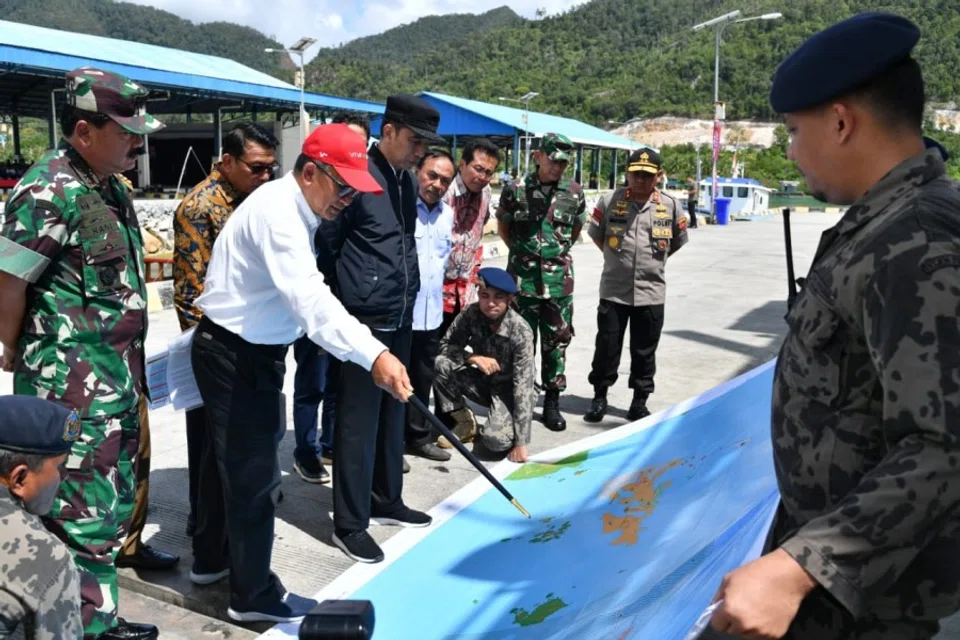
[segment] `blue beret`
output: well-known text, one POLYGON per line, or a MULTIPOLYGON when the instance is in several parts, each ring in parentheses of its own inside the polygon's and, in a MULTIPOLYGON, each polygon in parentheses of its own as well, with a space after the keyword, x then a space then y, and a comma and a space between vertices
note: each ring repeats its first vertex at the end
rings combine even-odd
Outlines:
POLYGON ((498 289, 508 294, 515 294, 517 290, 516 284, 513 278, 504 269, 495 267, 486 267, 479 270, 478 276, 483 286, 498 289))
POLYGON ((938 150, 944 162, 946 162, 950 157, 949 152, 943 147, 941 143, 931 138, 924 136, 923 141, 924 139, 925 148, 929 149, 934 148, 938 150))
POLYGON ((857 89, 903 60, 907 59, 920 37, 919 28, 907 19, 890 13, 869 12, 859 14, 831 26, 813 35, 780 64, 774 76, 770 96, 771 107, 777 113, 791 113, 817 106, 857 89))
POLYGON ((0 397, 0 448, 21 453, 54 456, 69 452, 73 444, 80 436, 81 426, 77 413, 47 400, 34 397, 9 395, 0 397))

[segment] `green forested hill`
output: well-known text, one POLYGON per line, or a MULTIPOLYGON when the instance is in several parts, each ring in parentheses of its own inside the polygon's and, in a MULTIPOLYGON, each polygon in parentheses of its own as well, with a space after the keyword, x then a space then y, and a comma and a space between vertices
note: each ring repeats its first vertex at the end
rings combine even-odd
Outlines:
MULTIPOLYGON (((728 103, 727 118, 772 118, 767 101, 769 82, 778 62, 810 34, 831 23, 863 10, 897 11, 918 22, 924 34, 916 53, 925 71, 931 100, 951 103, 960 93, 960 1, 940 0, 887 2, 866 0, 738 0, 594 0, 562 15, 517 23, 432 44, 428 51, 406 56, 395 56, 392 32, 364 40, 364 56, 352 55, 348 47, 324 51, 307 71, 308 83, 318 90, 376 100, 398 91, 433 90, 492 102, 501 95, 518 96, 530 90, 541 93, 531 107, 583 119, 594 123, 665 114, 709 117, 712 112, 714 46, 713 29, 693 34, 689 27, 738 7, 745 16, 775 11, 784 13, 784 19, 733 25, 725 28, 721 58, 720 96, 728 103), (379 41, 385 42, 384 56, 371 56, 379 41)), ((416 22, 406 36, 416 36, 416 22)))
POLYGON ((228 58, 288 81, 293 81, 293 64, 289 57, 264 53, 264 48, 284 46, 254 29, 227 22, 195 24, 166 11, 125 2, 115 2, 111 0, 0 0, 0 19, 57 29, 157 45, 228 58))

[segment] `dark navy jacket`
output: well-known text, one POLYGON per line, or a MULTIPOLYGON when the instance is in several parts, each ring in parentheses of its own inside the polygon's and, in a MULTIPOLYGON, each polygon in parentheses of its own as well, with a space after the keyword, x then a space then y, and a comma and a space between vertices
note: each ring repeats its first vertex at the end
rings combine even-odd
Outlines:
POLYGON ((415 239, 418 186, 412 174, 404 169, 398 172, 390 166, 375 144, 369 151, 368 170, 385 191, 382 195, 361 194, 333 221, 323 220, 317 234, 318 264, 329 282, 333 281, 333 289, 347 310, 365 324, 374 329, 411 328, 415 301, 420 285, 419 270, 415 239))

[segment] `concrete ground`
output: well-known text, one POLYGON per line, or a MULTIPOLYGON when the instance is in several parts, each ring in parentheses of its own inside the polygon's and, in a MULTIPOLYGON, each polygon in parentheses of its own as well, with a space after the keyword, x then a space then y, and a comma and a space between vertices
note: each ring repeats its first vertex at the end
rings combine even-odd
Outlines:
MULTIPOLYGON (((705 391, 776 356, 783 333, 787 294, 782 219, 775 216, 765 219, 732 223, 729 227, 705 226, 690 231, 691 242, 669 262, 665 328, 658 352, 657 388, 648 405, 655 412, 705 391)), ((122 570, 121 610, 145 596, 173 605, 164 623, 164 637, 203 637, 186 617, 177 622, 175 606, 223 620, 228 597, 223 585, 195 589, 187 579, 191 558, 189 539, 184 534, 187 511, 187 458, 183 415, 166 408, 151 413, 153 456, 150 493, 151 505, 145 537, 153 546, 182 555, 180 571, 166 574, 122 570)), ((278 506, 273 568, 289 590, 312 596, 353 563, 331 544, 331 492, 329 487, 305 484, 292 471, 293 429, 290 411, 294 365, 292 353, 287 362, 288 432, 280 447, 285 500, 278 506)), ((621 378, 609 394, 611 409, 602 425, 590 425, 581 420, 593 394, 587 381, 596 330, 597 285, 602 267, 600 252, 588 241, 574 248, 576 279, 574 326, 576 335, 568 351, 568 388, 560 403, 569 425, 564 433, 552 433, 536 422, 531 452, 549 449, 623 424, 631 396, 626 381, 630 361, 626 351, 620 367, 621 378)), ((412 507, 427 510, 477 476, 476 470, 458 456, 443 464, 407 456, 413 470, 405 478, 405 499, 412 507)), ((807 213, 793 215, 794 259, 798 276, 806 273, 822 231, 837 221, 837 214, 807 213)), ((173 310, 151 314, 148 344, 161 348, 180 331, 173 310)), ((397 531, 391 527, 372 528, 373 536, 381 542, 397 531)), ((131 620, 148 619, 149 607, 126 613, 131 620)), ((960 625, 953 623, 941 638, 960 638, 960 625)), ((10 392, 10 376, 0 373, 0 393, 10 392)), ((488 263, 502 265, 506 261, 500 257, 488 263)), ((267 627, 253 625, 250 630, 261 631, 267 627)))

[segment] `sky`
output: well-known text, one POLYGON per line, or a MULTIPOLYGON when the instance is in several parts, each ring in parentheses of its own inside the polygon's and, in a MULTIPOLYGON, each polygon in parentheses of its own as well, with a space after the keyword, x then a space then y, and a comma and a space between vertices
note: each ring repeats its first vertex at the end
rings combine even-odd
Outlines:
POLYGON ((253 27, 289 47, 302 36, 314 37, 319 42, 308 53, 308 58, 312 58, 318 48, 337 45, 359 37, 377 34, 399 25, 412 22, 424 16, 455 13, 481 13, 508 4, 521 16, 533 18, 538 8, 543 8, 549 16, 583 3, 587 0, 268 0, 216 0, 126 0, 139 4, 159 8, 194 22, 227 21, 253 27))

